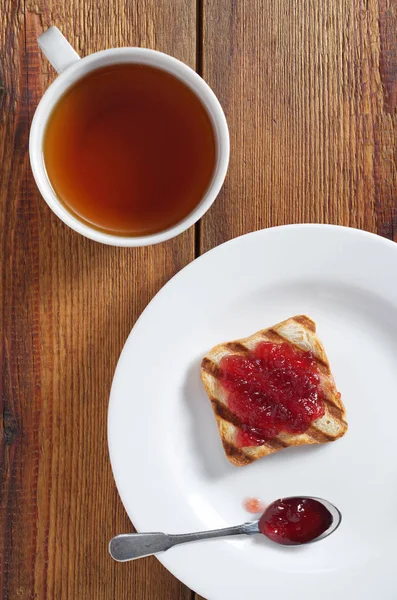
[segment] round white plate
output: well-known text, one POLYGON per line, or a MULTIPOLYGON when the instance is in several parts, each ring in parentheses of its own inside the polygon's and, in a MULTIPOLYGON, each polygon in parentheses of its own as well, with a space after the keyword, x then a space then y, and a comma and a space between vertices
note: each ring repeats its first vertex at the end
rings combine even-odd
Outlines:
POLYGON ((341 509, 344 521, 336 533, 320 543, 298 548, 280 548, 260 536, 215 540, 176 547, 157 557, 178 578, 209 600, 261 600, 271 597, 281 600, 334 600, 335 596, 352 600, 396 600, 397 572, 395 565, 395 542, 397 535, 397 245, 377 236, 353 229, 316 225, 297 225, 264 230, 232 240, 197 259, 172 279, 149 304, 130 334, 120 358, 111 391, 108 428, 110 455, 116 483, 129 517, 139 531, 187 532, 237 524, 250 519, 242 504, 245 497, 258 496, 265 502, 287 495, 311 495, 327 498, 341 509), (348 435, 335 443, 312 447, 290 448, 241 468, 233 467, 224 456, 212 410, 200 381, 200 360, 214 344, 243 337, 302 312, 315 320, 346 408, 349 425, 348 435))

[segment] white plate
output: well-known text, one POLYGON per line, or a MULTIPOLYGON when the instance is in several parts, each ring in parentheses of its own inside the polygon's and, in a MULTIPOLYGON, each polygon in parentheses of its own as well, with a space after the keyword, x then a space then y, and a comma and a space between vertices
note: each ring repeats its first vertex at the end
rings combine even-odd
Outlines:
POLYGON ((109 448, 116 484, 128 514, 139 531, 187 532, 241 523, 249 518, 241 503, 246 496, 258 496, 266 502, 287 495, 311 495, 327 498, 341 509, 344 521, 336 533, 320 543, 295 549, 275 546, 260 536, 209 541, 176 547, 157 557, 178 578, 209 600, 262 600, 273 596, 280 600, 333 600, 337 596, 351 600, 397 599, 397 570, 395 566, 395 542, 397 538, 397 367, 397 244, 358 230, 330 226, 300 225, 259 231, 228 242, 199 258, 174 277, 151 302, 133 329, 122 352, 114 379, 109 406, 109 448), (315 447, 291 448, 242 468, 233 467, 224 456, 210 405, 199 379, 201 357, 215 344, 245 336, 301 312, 314 318, 347 410, 350 431, 338 442, 315 447))

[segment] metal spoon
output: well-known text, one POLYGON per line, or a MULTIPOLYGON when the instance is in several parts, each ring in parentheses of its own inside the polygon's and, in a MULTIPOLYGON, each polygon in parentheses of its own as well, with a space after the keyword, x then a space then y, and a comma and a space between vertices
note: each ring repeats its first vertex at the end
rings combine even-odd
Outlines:
MULTIPOLYGON (((109 552, 113 559, 119 562, 124 562, 165 551, 174 546, 180 544, 195 541, 214 538, 243 534, 248 535, 261 533, 259 529, 259 519, 239 525, 220 529, 184 534, 144 533, 122 534, 115 537, 110 541, 109 548, 109 552)), ((298 498, 316 500, 324 505, 332 515, 332 521, 330 527, 320 535, 307 543, 317 542, 327 537, 336 530, 340 523, 342 518, 340 511, 332 504, 326 500, 314 497, 309 497, 301 496, 298 498)), ((290 544, 294 546, 303 544, 290 544)))

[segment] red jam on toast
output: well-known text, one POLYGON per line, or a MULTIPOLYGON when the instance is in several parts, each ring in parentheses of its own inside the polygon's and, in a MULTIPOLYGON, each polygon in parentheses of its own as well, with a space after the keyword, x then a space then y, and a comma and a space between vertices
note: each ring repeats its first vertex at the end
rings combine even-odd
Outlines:
POLYGON ((222 374, 220 380, 223 387, 228 393, 228 407, 242 422, 237 438, 237 445, 241 447, 262 445, 283 431, 293 434, 300 434, 305 432, 313 421, 324 415, 325 407, 320 388, 320 380, 317 362, 310 352, 306 352, 287 343, 260 342, 249 355, 229 355, 222 358, 220 365, 222 374))

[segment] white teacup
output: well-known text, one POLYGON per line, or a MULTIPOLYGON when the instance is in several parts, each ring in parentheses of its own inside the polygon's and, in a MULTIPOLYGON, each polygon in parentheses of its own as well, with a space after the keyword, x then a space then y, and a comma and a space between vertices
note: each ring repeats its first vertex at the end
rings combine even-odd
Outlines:
POLYGON ((224 113, 218 100, 210 88, 198 74, 185 64, 170 56, 157 51, 135 47, 109 49, 95 53, 81 59, 62 34, 56 27, 51 27, 38 38, 40 48, 59 75, 44 94, 36 110, 31 127, 29 146, 31 166, 38 187, 44 199, 57 216, 72 229, 88 238, 109 245, 130 247, 135 246, 144 246, 162 242, 176 236, 186 230, 202 217, 212 204, 217 196, 225 179, 229 158, 229 133, 224 113), (175 225, 161 232, 140 236, 119 236, 100 231, 79 220, 61 203, 54 191, 47 175, 43 155, 43 140, 47 123, 52 110, 66 90, 88 73, 101 67, 120 63, 136 63, 150 65, 173 74, 191 88, 204 106, 212 123, 216 141, 216 162, 213 177, 207 190, 200 202, 188 216, 175 225))

